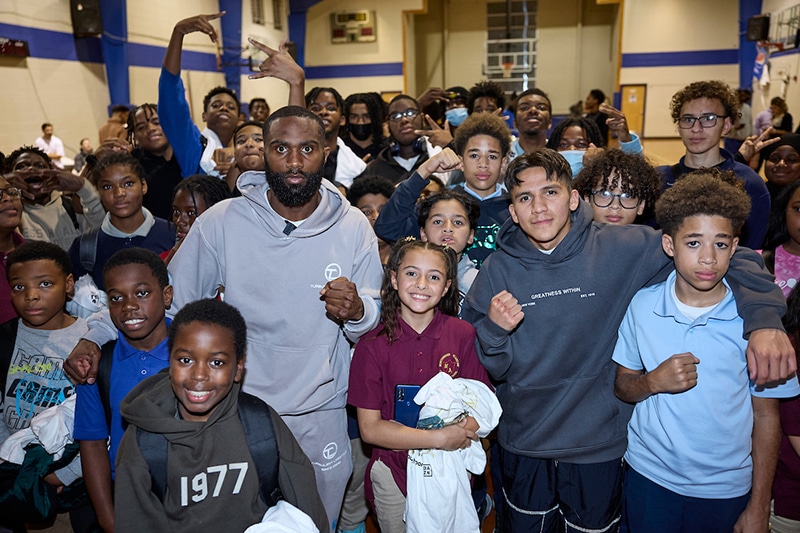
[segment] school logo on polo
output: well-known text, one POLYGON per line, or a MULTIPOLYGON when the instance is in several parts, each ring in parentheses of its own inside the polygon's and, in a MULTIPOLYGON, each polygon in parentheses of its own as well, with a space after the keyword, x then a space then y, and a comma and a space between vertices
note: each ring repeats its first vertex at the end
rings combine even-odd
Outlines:
POLYGON ((341 276, 342 271, 341 266, 335 263, 331 263, 325 267, 325 277, 329 282, 341 276))
POLYGON ((460 362, 457 356, 451 353, 447 353, 442 356, 439 361, 438 366, 439 370, 446 373, 454 378, 458 376, 459 371, 460 367, 460 362))

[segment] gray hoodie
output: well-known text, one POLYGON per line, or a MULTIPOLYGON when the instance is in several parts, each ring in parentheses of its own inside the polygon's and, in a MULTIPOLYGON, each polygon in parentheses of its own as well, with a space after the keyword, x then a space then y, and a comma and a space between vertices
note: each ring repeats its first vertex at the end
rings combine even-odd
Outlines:
POLYGON ((366 218, 356 209, 326 180, 321 183, 321 203, 306 220, 288 235, 284 233, 286 221, 273 210, 266 200, 267 183, 263 172, 249 171, 240 176, 237 185, 243 196, 216 204, 198 218, 170 264, 174 288, 173 311, 196 299, 214 297, 218 286, 224 286, 224 300, 240 310, 248 324, 248 352, 243 390, 266 401, 283 416, 344 407, 349 374, 350 343, 375 327, 378 321, 382 272, 375 236, 366 218), (327 282, 341 276, 355 283, 364 304, 364 315, 361 321, 341 324, 327 316, 319 292, 327 282))

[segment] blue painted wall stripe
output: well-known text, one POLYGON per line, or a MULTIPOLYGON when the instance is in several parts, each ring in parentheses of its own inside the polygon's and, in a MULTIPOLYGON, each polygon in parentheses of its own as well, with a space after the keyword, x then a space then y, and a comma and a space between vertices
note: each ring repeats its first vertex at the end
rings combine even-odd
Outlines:
POLYGON ((622 54, 622 68, 653 67, 672 67, 725 64, 739 64, 739 51, 735 49, 723 49, 721 50, 687 51, 679 52, 648 53, 622 54))
POLYGON ((399 76, 403 75, 403 62, 396 62, 394 63, 384 63, 366 64, 344 65, 310 66, 306 66, 305 70, 307 79, 333 78, 344 78, 378 76, 399 76))
POLYGON ((0 36, 13 39, 20 39, 28 42, 31 57, 44 59, 65 60, 98 63, 103 63, 103 57, 100 39, 92 37, 76 37, 71 33, 42 30, 30 27, 0 23, 0 36))

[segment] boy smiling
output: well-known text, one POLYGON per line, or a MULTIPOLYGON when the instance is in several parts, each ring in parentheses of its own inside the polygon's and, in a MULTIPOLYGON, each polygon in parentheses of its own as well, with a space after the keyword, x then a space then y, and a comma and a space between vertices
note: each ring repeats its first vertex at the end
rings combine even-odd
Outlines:
POLYGON ((628 432, 627 469, 623 500, 623 529, 632 532, 703 531, 768 531, 770 496, 780 439, 778 398, 796 396, 800 391, 797 378, 760 388, 748 379, 744 340, 741 335, 742 321, 735 310, 736 302, 724 278, 739 240, 737 236, 749 212, 750 202, 734 172, 697 171, 683 178, 656 203, 656 218, 664 230, 662 248, 674 260, 675 270, 665 282, 643 289, 633 298, 621 325, 613 359, 617 363, 616 394, 623 401, 636 403, 628 432))
POLYGON ((241 531, 260 520, 266 510, 277 502, 272 497, 278 489, 285 499, 310 515, 321 531, 326 531, 328 522, 317 492, 313 466, 277 413, 258 399, 240 391, 247 343, 245 321, 235 308, 218 300, 204 299, 187 305, 175 316, 169 338, 169 372, 150 377, 134 388, 121 404, 122 413, 131 424, 126 432, 119 450, 116 516, 116 531, 196 531, 198 522, 216 531, 241 531), (164 463, 156 462, 154 450, 141 442, 163 442, 164 463), (250 434, 263 435, 271 438, 255 452, 250 434), (156 489, 156 480, 166 480, 165 490, 156 489), (256 420, 261 428, 257 432, 250 424, 256 420), (203 487, 214 481, 214 492, 203 487), (150 466, 161 463, 167 472, 150 466))
POLYGON ((78 385, 78 398, 75 414, 74 439, 80 442, 81 457, 87 488, 101 526, 107 531, 114 531, 114 505, 112 500, 115 458, 125 428, 119 408, 120 402, 133 387, 146 377, 157 373, 168 365, 167 335, 169 322, 164 314, 171 304, 173 292, 165 265, 154 252, 140 248, 131 248, 116 252, 105 265, 104 274, 110 316, 119 333, 119 339, 103 346, 103 366, 94 385, 78 385), (110 446, 106 445, 110 435, 110 446))

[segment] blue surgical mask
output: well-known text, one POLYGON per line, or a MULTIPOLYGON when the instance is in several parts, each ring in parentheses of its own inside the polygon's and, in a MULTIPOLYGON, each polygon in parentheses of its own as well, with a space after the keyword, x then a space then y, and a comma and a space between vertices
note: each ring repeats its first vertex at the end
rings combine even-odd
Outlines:
POLYGON ((559 154, 563 156, 567 161, 570 165, 572 172, 573 179, 581 171, 583 167, 583 158, 586 153, 586 150, 567 150, 565 151, 559 151, 559 154))
POLYGON ((445 112, 445 116, 450 125, 456 127, 460 126, 468 116, 467 108, 463 107, 458 107, 456 108, 451 108, 445 112))

